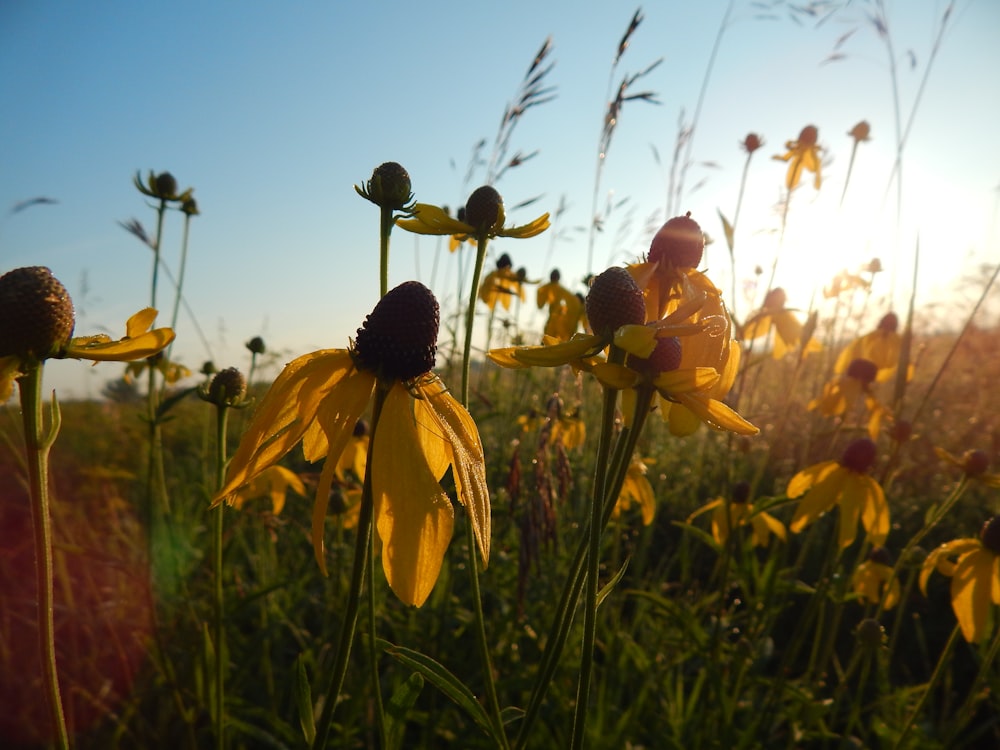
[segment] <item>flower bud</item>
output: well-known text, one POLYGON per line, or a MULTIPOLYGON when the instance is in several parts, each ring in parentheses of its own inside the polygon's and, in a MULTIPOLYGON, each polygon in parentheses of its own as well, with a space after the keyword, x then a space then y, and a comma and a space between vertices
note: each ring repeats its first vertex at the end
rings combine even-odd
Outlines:
POLYGON ((967 451, 963 454, 962 467, 966 475, 971 478, 978 477, 986 473, 990 464, 990 459, 987 453, 982 450, 976 449, 967 451))
POLYGON ((168 172, 163 172, 155 176, 154 181, 155 191, 158 197, 165 199, 169 199, 176 196, 178 188, 178 183, 172 174, 168 172))
POLYGON ((208 401, 219 406, 233 406, 243 401, 247 391, 247 386, 245 378, 241 372, 235 367, 231 367, 222 370, 215 374, 208 388, 208 401))
POLYGON ((880 332, 887 333, 893 333, 897 331, 899 323, 898 317, 893 311, 883 316, 879 322, 877 328, 880 332))
POLYGON ((359 194, 383 208, 394 210, 406 210, 407 205, 412 201, 411 182, 408 172, 399 164, 395 162, 385 162, 374 169, 371 179, 366 184, 365 190, 358 190, 359 194))
POLYGON ((882 646, 885 641, 886 635, 884 628, 875 618, 866 618, 859 623, 856 633, 859 646, 865 649, 876 649, 882 646))
POLYGON ((266 350, 265 343, 261 336, 255 336, 245 344, 246 348, 252 353, 257 355, 263 354, 266 350))
POLYGON ((57 354, 68 345, 74 331, 75 315, 72 301, 65 287, 55 278, 46 266, 16 268, 0 277, 0 357, 14 356, 23 360, 30 358, 43 360, 57 354))
POLYGON ((763 303, 763 308, 770 311, 774 311, 783 310, 787 303, 787 295, 783 288, 777 287, 768 292, 763 303))
POLYGON ((816 145, 818 138, 818 129, 812 125, 808 125, 801 130, 798 139, 798 143, 799 147, 810 147, 816 145))
POLYGON ((760 148, 764 144, 762 139, 757 133, 749 133, 742 143, 744 150, 749 154, 751 154, 760 148))

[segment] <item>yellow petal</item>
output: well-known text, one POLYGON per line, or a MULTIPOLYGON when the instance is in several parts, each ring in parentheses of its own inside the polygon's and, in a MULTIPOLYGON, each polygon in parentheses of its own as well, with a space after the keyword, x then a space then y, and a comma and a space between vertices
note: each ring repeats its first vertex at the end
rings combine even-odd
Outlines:
POLYGON ((639 377, 636 372, 622 365, 614 363, 598 362, 592 366, 591 371, 601 383, 613 389, 622 390, 630 388, 636 384, 639 377))
POLYGON ((488 487, 485 474, 485 458, 477 426, 471 415, 451 394, 436 375, 419 382, 419 390, 428 406, 424 414, 430 421, 421 423, 424 432, 444 437, 442 442, 447 451, 459 499, 468 512, 484 567, 488 564, 491 541, 491 507, 488 487))
POLYGON ((993 578, 995 555, 981 547, 966 554, 959 560, 952 578, 951 591, 952 606, 961 627, 963 637, 969 642, 978 642, 984 639, 988 634, 986 627, 992 596, 993 578))
POLYGON ((158 314, 156 308, 147 307, 132 315, 128 320, 126 324, 126 337, 131 338, 137 337, 149 330, 152 326, 158 314))
POLYGON ((496 233, 498 236, 516 238, 529 238, 538 235, 550 227, 549 214, 545 213, 528 224, 516 227, 502 229, 496 233))
POLYGON ((412 218, 400 218, 395 221, 398 226, 408 231, 420 234, 431 235, 475 235, 474 227, 449 216, 443 209, 433 205, 419 203, 414 206, 412 218))
POLYGON ((599 337, 591 335, 583 335, 568 341, 548 346, 522 347, 515 349, 511 355, 522 364, 532 366, 557 366, 592 355, 601 348, 602 343, 599 337))
POLYGON ((374 375, 356 370, 347 350, 321 350, 298 358, 285 366, 262 400, 234 455, 228 470, 226 484, 216 495, 214 502, 218 503, 266 468, 279 460, 299 442, 314 419, 322 401, 346 376, 353 376, 369 383, 369 395, 374 385, 374 375))
POLYGON ((814 465, 800 471, 790 481, 786 491, 786 496, 791 499, 797 498, 814 485, 822 481, 840 466, 838 461, 826 461, 814 465))
POLYGON ((978 539, 972 538, 961 538, 940 545, 929 553, 923 564, 920 576, 919 583, 922 592, 926 595, 927 582, 931 573, 936 569, 949 576, 954 573, 953 566, 944 566, 949 556, 955 555, 959 556, 981 545, 978 539))
POLYGON ((614 335, 615 344, 627 352, 644 359, 649 357, 656 348, 656 329, 650 326, 640 325, 626 325, 618 329, 614 335))
POLYGON ((714 386, 719 381, 720 375, 711 367, 697 367, 661 372, 654 381, 654 385, 666 398, 674 394, 706 390, 714 386))
POLYGON ((170 328, 160 328, 142 334, 133 338, 127 338, 117 341, 96 342, 93 337, 72 340, 63 357, 96 361, 129 361, 147 358, 161 351, 169 345, 176 336, 170 328))
POLYGON ((841 494, 843 484, 848 472, 835 462, 828 462, 834 464, 834 469, 828 472, 808 490, 799 503, 789 528, 794 533, 799 533, 809 524, 831 509, 838 500, 841 494))
POLYGON ((20 370, 20 360, 14 356, 0 357, 0 405, 3 405, 12 396, 14 381, 20 370))
POLYGON ((419 607, 423 604, 436 582, 453 529, 453 507, 424 460, 412 406, 413 400, 403 386, 394 386, 387 395, 374 435, 372 477, 377 529, 382 542, 382 563, 390 587, 403 603, 419 607))
POLYGON ((502 367, 513 369, 523 369, 531 366, 526 364, 515 358, 514 354, 524 347, 506 347, 491 350, 487 353, 487 357, 496 364, 502 367))
POLYGON ((328 459, 323 466, 318 484, 311 515, 311 539, 314 551, 314 556, 323 576, 328 576, 328 571, 325 556, 324 538, 325 534, 325 522, 330 496, 330 490, 335 473, 336 461, 328 459))
POLYGON ((876 546, 883 545, 889 532, 890 526, 889 508, 882 489, 876 480, 870 476, 860 475, 855 475, 852 480, 864 494, 861 507, 862 511, 861 517, 862 523, 868 534, 872 544, 876 546))
POLYGON ((725 430, 740 434, 749 436, 758 434, 759 429, 744 419, 735 411, 720 401, 708 397, 701 393, 681 393, 674 397, 713 429, 725 430))

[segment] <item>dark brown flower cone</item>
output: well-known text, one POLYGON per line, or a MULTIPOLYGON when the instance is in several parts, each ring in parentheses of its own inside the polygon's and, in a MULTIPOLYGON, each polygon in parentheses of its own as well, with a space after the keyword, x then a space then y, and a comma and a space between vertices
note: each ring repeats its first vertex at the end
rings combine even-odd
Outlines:
POLYGON ((496 189, 490 186, 482 186, 474 191, 467 201, 465 208, 464 221, 478 230, 486 230, 494 227, 503 218, 503 202, 502 198, 496 189))
POLYGON ((432 292, 418 281, 408 281, 389 291, 379 302, 358 331, 354 346, 354 352, 360 367, 373 371, 381 378, 393 380, 409 380, 432 370, 435 364, 436 346, 439 324, 439 306, 432 292))
POLYGON ((840 460, 840 464, 848 469, 861 474, 865 474, 871 469, 875 462, 877 450, 875 443, 867 438, 861 438, 850 442, 845 449, 840 460))
POLYGON ((642 291, 628 271, 620 267, 613 267, 596 276, 586 299, 586 310, 591 327, 595 334, 609 341, 619 327, 630 324, 642 325, 645 321, 645 304, 642 291))
POLYGON ((980 538, 983 546, 994 554, 1000 556, 1000 515, 992 517, 984 523, 981 531, 980 538))
POLYGON ((653 238, 648 256, 649 262, 657 262, 663 267, 696 268, 702 260, 705 243, 704 235, 699 224, 691 218, 689 213, 683 216, 674 217, 665 223, 653 238))
POLYGON ((42 360, 54 355, 64 349, 72 337, 75 321, 74 307, 67 290, 52 274, 48 268, 41 266, 17 268, 0 277, 0 356, 32 357, 42 360))
POLYGON ((846 373, 849 376, 855 378, 865 385, 869 385, 875 381, 878 372, 878 368, 876 364, 868 359, 856 358, 849 363, 846 373))

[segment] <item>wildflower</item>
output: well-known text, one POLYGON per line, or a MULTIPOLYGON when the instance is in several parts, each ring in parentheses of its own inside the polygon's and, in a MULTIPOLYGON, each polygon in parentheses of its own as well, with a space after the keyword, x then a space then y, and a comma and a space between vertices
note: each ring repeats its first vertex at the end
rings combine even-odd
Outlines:
POLYGON ((396 222, 401 228, 415 233, 429 235, 453 235, 478 238, 480 234, 489 238, 499 237, 528 238, 538 235, 549 227, 549 214, 545 213, 524 226, 505 227, 505 214, 502 198, 496 190, 489 186, 483 186, 474 191, 466 203, 464 217, 460 219, 452 218, 444 209, 428 204, 416 203, 412 210, 412 218, 399 218, 396 222))
POLYGON ((855 359, 863 359, 874 363, 877 369, 875 380, 879 382, 886 382, 892 378, 898 365, 902 344, 902 338, 898 331, 898 316, 892 311, 883 316, 874 330, 854 340, 839 355, 833 371, 838 374, 844 373, 855 359))
POLYGON ((829 286, 824 287, 823 292, 824 297, 828 299, 835 298, 846 292, 852 291, 856 289, 863 289, 865 290, 870 288, 870 282, 856 274, 852 274, 845 270, 843 270, 836 274, 833 280, 829 286))
POLYGON ((850 546, 855 539, 859 517, 873 545, 883 545, 889 530, 889 512, 883 491, 877 481, 868 474, 876 460, 876 447, 874 442, 866 437, 850 442, 839 460, 821 462, 799 472, 790 480, 786 493, 790 500, 802 496, 790 525, 792 533, 798 533, 836 505, 840 506, 839 533, 839 544, 842 549, 850 546))
POLYGON ((516 296, 524 302, 525 296, 522 278, 512 270, 512 261, 508 254, 504 253, 496 260, 496 268, 483 279, 479 291, 479 297, 491 310, 495 310, 498 303, 506 310, 510 309, 511 299, 516 296))
POLYGON ((190 187, 182 193, 178 193, 178 183, 172 174, 168 172, 163 172, 156 174, 151 169, 144 184, 138 171, 134 178, 134 185, 141 193, 149 197, 166 202, 184 203, 191 200, 193 191, 190 187))
POLYGON ((536 300, 538 309, 548 306, 548 316, 544 329, 544 335, 563 341, 567 341, 577 332, 584 309, 585 303, 581 298, 560 284, 561 275, 557 268, 552 270, 548 283, 539 286, 536 292, 536 300))
POLYGON ((417 282, 406 282, 387 293, 366 319, 350 348, 321 350, 300 357, 287 364, 257 408, 256 414, 231 462, 225 484, 213 502, 231 501, 237 491, 301 442, 307 461, 325 460, 314 503, 312 537, 316 559, 324 573, 323 528, 331 487, 341 457, 376 390, 385 397, 373 424, 371 460, 366 469, 372 482, 376 527, 382 543, 382 562, 390 587, 404 603, 421 606, 436 582, 453 527, 453 507, 439 482, 450 466, 460 502, 466 507, 484 564, 488 563, 491 520, 482 446, 474 420, 432 371, 435 358, 440 309, 431 291, 417 282))
POLYGON ((803 325, 798 319, 793 309, 786 308, 787 296, 783 288, 777 287, 768 292, 761 309, 747 320, 742 329, 742 337, 746 340, 754 340, 765 336, 773 329, 776 334, 773 341, 772 356, 776 359, 782 359, 787 353, 796 351, 802 344, 805 354, 817 352, 822 348, 820 343, 811 337, 805 338, 803 325))
POLYGON ((116 342, 104 334, 74 338, 75 314, 72 301, 65 287, 44 266, 18 268, 0 276, 0 403, 5 402, 12 393, 14 380, 46 359, 87 359, 93 361, 129 361, 147 358, 161 351, 174 339, 174 332, 168 328, 151 329, 158 311, 149 307, 133 315, 126 323, 126 336, 116 342))
POLYGON ((204 400, 217 406, 231 408, 242 408, 250 403, 246 400, 247 388, 247 382, 242 373, 236 368, 231 367, 216 373, 209 383, 201 387, 199 395, 204 400))
POLYGON ((643 525, 648 526, 652 523, 655 513, 656 502, 652 487, 646 476, 649 460, 634 455, 629 465, 614 511, 616 517, 622 512, 627 511, 633 503, 637 504, 641 511, 643 525))
POLYGON ((787 538, 784 524, 765 511, 756 511, 753 504, 749 502, 750 486, 748 482, 738 482, 733 486, 729 503, 722 497, 714 499, 691 514, 687 520, 689 524, 696 517, 711 510, 711 530, 713 538, 721 547, 726 544, 731 528, 750 525, 752 530, 751 539, 753 546, 767 546, 772 534, 783 541, 787 538))
POLYGON ((1000 474, 987 472, 991 461, 986 451, 975 449, 966 451, 961 457, 957 457, 942 448, 935 447, 935 453, 942 459, 961 469, 966 477, 983 483, 991 487, 1000 488, 1000 474))
POLYGON ((871 388, 878 374, 878 366, 870 360, 858 358, 851 361, 844 372, 826 383, 820 396, 810 401, 807 408, 811 410, 817 410, 825 416, 837 416, 845 414, 855 403, 862 399, 869 414, 867 429, 873 440, 879 435, 881 420, 886 410, 875 397, 871 388))
POLYGON ((928 579, 934 570, 952 578, 950 591, 952 607, 960 626, 964 638, 969 642, 980 642, 989 635, 988 620, 990 603, 1000 604, 1000 516, 994 516, 985 522, 978 538, 961 538, 942 544, 928 555, 923 565, 919 580, 920 588, 926 596, 928 579))
POLYGON ((266 349, 265 343, 262 337, 258 336, 255 336, 245 343, 245 347, 254 355, 259 355, 265 353, 266 349))
POLYGON ((821 168, 820 149, 818 145, 818 129, 811 124, 802 129, 797 140, 785 142, 787 151, 784 155, 775 155, 773 159, 790 162, 786 177, 786 188, 790 191, 797 187, 800 181, 803 169, 814 173, 814 187, 818 190, 821 184, 821 168))
POLYGON ((900 584, 894 573, 892 563, 887 549, 881 545, 872 548, 866 560, 859 565, 852 577, 853 589, 861 601, 873 604, 877 604, 884 599, 883 605, 885 610, 892 609, 900 600, 900 584))
POLYGON ((235 508, 242 509, 245 502, 267 496, 271 501, 273 515, 279 515, 284 508, 288 489, 303 497, 307 494, 304 484, 298 475, 285 467, 275 464, 258 473, 251 481, 237 490, 231 502, 235 508))
POLYGON ((167 359, 162 351, 148 358, 131 362, 126 367, 124 377, 125 383, 132 383, 150 368, 157 370, 163 376, 165 383, 172 385, 191 375, 191 371, 185 365, 167 359))
POLYGON ((385 162, 373 170, 372 178, 365 183, 363 187, 354 186, 355 191, 362 197, 383 208, 392 211, 409 211, 412 206, 413 196, 411 189, 411 181, 408 172, 399 164, 395 162, 385 162))

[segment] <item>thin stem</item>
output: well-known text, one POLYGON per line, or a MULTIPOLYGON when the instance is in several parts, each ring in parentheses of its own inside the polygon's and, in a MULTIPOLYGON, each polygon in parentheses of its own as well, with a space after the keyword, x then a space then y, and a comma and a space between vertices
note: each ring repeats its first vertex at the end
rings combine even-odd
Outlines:
POLYGON ((52 728, 59 748, 69 748, 69 740, 58 681, 55 641, 52 535, 48 487, 48 454, 58 431, 58 407, 53 393, 53 424, 48 434, 43 434, 43 419, 41 403, 41 391, 43 367, 41 362, 29 367, 27 373, 18 379, 24 429, 25 448, 29 478, 36 564, 36 577, 38 597, 38 645, 43 668, 43 680, 52 728))
POLYGON ((471 351, 476 302, 478 297, 479 285, 488 242, 488 238, 485 232, 480 232, 477 238, 477 251, 470 288, 469 299, 466 315, 466 324, 463 350, 461 404, 468 409, 471 363, 471 351))
MULTIPOLYGON (((187 253, 188 252, 189 230, 191 217, 190 213, 185 212, 185 216, 180 261, 177 279, 175 287, 175 296, 173 310, 171 318, 171 328, 176 330, 180 307, 182 299, 182 291, 185 274, 187 253)), ((167 360, 169 360, 174 342, 173 340, 168 347, 164 355, 167 360)))
POLYGON ((350 653, 355 635, 366 568, 369 563, 369 553, 373 514, 372 465, 372 454, 379 419, 388 391, 381 383, 377 383, 373 403, 373 410, 367 464, 361 497, 353 566, 343 624, 335 662, 326 691, 326 697, 313 744, 313 750, 322 750, 326 747, 331 729, 333 717, 346 674, 350 653))
POLYGON ((950 657, 961 631, 957 623, 941 654, 934 670, 919 701, 908 718, 894 745, 893 750, 903 747, 904 741, 912 728, 913 724, 926 705, 933 689, 950 663, 950 657))
POLYGON ((395 219, 393 209, 381 205, 380 210, 380 297, 385 295, 388 290, 388 263, 389 257, 390 235, 395 219))
MULTIPOLYGON (((589 526, 584 609, 584 629, 581 662, 579 671, 571 747, 576 750, 583 747, 593 667, 593 654, 596 637, 596 622, 600 559, 600 541, 603 528, 601 521, 612 435, 614 428, 618 391, 604 386, 601 431, 596 456, 595 477, 591 500, 591 514, 589 526)), ((615 347, 610 352, 615 353, 615 347)))
MULTIPOLYGON (((215 701, 216 747, 220 750, 225 747, 225 680, 226 666, 224 636, 223 544, 224 518, 225 503, 219 503, 214 512, 214 599, 215 680, 216 684, 215 701)), ((229 407, 218 404, 216 416, 216 488, 224 487, 227 455, 226 446, 229 407)))
MULTIPOLYGON (((376 628, 374 588, 374 565, 370 564, 366 566, 366 576, 369 595, 367 599, 368 651, 375 708, 375 718, 381 747, 387 747, 387 735, 384 706, 382 697, 378 667, 378 649, 376 639, 376 628)), ((369 545, 368 556, 370 561, 375 560, 375 534, 369 534, 369 545)))

